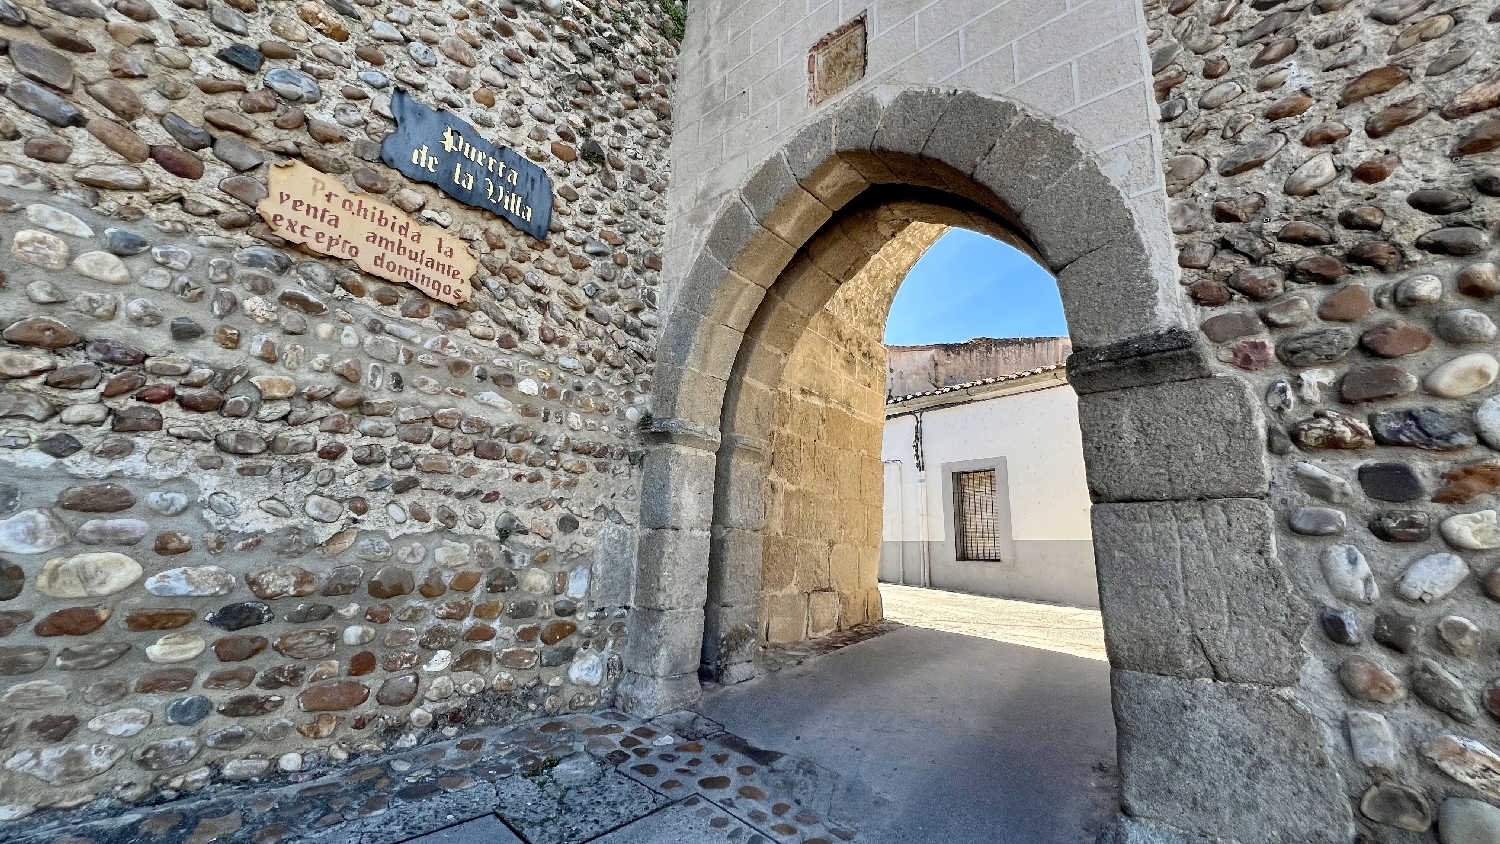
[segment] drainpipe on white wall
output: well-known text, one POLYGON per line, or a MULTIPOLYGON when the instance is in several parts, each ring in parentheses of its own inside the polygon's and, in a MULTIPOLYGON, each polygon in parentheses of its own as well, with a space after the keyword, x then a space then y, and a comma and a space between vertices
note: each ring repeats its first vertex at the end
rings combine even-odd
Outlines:
POLYGON ((926 480, 926 472, 922 471, 918 473, 917 485, 920 503, 920 521, 919 534, 921 587, 930 588, 930 564, 928 544, 929 531, 928 524, 928 508, 926 480))
POLYGON ((921 586, 926 589, 931 587, 930 569, 928 513, 929 509, 923 435, 922 414, 918 411, 914 416, 915 425, 914 450, 919 502, 919 535, 921 586))

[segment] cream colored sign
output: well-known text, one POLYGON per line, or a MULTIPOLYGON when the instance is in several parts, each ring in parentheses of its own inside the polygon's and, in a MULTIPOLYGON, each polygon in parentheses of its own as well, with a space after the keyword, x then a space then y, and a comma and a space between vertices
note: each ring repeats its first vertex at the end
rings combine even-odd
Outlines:
POLYGON ((304 164, 295 161, 270 167, 269 194, 256 208, 277 235, 332 257, 353 260, 364 271, 384 278, 410 284, 434 298, 452 304, 468 300, 471 294, 470 277, 476 273, 477 262, 464 243, 438 228, 420 224, 400 210, 362 194, 348 192, 341 183, 304 164))

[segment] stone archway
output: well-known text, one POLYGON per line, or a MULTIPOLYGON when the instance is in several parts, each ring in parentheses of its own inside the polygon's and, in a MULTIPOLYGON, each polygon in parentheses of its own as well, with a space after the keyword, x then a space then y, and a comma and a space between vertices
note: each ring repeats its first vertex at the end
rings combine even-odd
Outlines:
POLYGON ((729 380, 721 419, 710 555, 702 675, 724 684, 754 677, 754 658, 760 644, 792 641, 881 618, 875 572, 879 552, 881 427, 884 401, 884 351, 879 340, 895 293, 920 256, 949 228, 981 232, 1039 258, 1023 236, 979 206, 944 192, 903 186, 873 186, 839 211, 802 247, 770 289, 748 327, 729 380))
POLYGON ((1026 244, 1057 279, 1075 348, 1068 370, 1080 403, 1101 598, 1111 665, 1126 811, 1190 830, 1255 840, 1335 841, 1350 824, 1341 786, 1325 759, 1325 739, 1309 711, 1288 693, 1306 657, 1300 642, 1309 617, 1275 555, 1262 412, 1242 380, 1215 376, 1192 335, 1180 328, 1176 278, 1155 272, 1128 204, 1071 132, 1012 103, 964 91, 917 88, 853 96, 792 138, 726 202, 679 289, 660 347, 642 501, 640 546, 621 704, 637 714, 665 711, 697 700, 701 658, 725 679, 742 679, 755 639, 742 633, 757 599, 768 393, 789 345, 838 284, 859 273, 914 224, 963 225, 1026 244))

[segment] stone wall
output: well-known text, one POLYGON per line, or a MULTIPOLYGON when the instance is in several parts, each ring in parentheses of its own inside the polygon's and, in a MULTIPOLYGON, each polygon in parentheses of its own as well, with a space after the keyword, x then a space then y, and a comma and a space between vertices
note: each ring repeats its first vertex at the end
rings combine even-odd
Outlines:
POLYGON ((1 0, 0 235, 10 250, 0 263, 0 820, 106 797, 125 801, 329 765, 480 723, 609 705, 619 673, 636 533, 639 450, 636 427, 647 416, 655 331, 677 21, 655 2, 545 0, 540 6, 469 2, 133 0, 1 0), (452 307, 279 241, 254 212, 272 162, 296 157, 351 194, 380 197, 463 242, 481 262, 471 301, 452 307), (547 169, 557 196, 546 243, 380 164, 393 86, 457 115, 547 169))
POLYGON ((787 360, 775 399, 766 486, 761 612, 763 641, 778 643, 814 638, 883 617, 877 584, 884 490, 880 450, 884 423, 886 358, 883 339, 886 317, 901 282, 916 260, 947 230, 944 225, 916 224, 839 287, 799 336, 787 360))
MULTIPOLYGON (((1500 283, 1493 247, 1500 174, 1496 29, 1494 5, 1418 0, 1279 2, 1147 2, 1152 59, 1182 280, 1224 371, 1250 381, 1264 402, 1274 469, 1270 501, 1278 517, 1274 549, 1315 618, 1302 642, 1312 658, 1301 672, 1298 697, 1317 722, 1296 727, 1331 748, 1326 782, 1340 782, 1369 841, 1435 840, 1432 826, 1441 811, 1442 841, 1495 840, 1500 812, 1471 798, 1500 800, 1500 694, 1494 683, 1497 605, 1495 490, 1500 487, 1500 400, 1496 396, 1495 303, 1500 283), (1488 831, 1461 838, 1466 823, 1488 831)), ((1145 815, 1160 809, 1144 771, 1136 784, 1126 771, 1126 807, 1145 815)), ((1199 817, 1183 824, 1217 836, 1228 831, 1199 817)))
POLYGON ((887 394, 891 397, 905 396, 984 379, 1001 377, 1043 367, 1064 365, 1072 347, 1067 337, 1040 337, 1036 338, 977 338, 965 342, 910 346, 887 346, 887 394))

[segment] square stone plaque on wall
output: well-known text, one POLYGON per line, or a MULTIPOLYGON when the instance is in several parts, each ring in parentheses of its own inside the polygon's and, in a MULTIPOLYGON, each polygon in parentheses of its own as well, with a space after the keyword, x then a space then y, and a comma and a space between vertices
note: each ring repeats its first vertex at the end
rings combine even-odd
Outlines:
POLYGON ((810 102, 814 105, 822 104, 864 78, 866 70, 866 16, 861 15, 820 39, 810 50, 808 60, 810 102))

